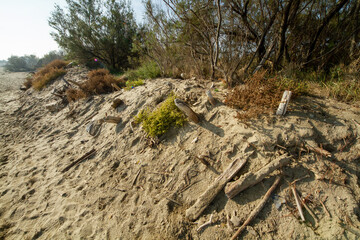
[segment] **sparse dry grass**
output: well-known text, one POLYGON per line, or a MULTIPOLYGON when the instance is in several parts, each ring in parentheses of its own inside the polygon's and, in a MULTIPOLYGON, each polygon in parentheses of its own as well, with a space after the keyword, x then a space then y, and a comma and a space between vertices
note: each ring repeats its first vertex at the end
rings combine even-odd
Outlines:
POLYGON ((64 68, 67 64, 67 62, 60 60, 55 60, 53 61, 47 65, 39 69, 35 74, 31 80, 28 80, 24 83, 28 85, 31 84, 32 87, 37 90, 41 90, 42 89, 52 81, 61 76, 65 74, 66 74, 66 70, 64 68))

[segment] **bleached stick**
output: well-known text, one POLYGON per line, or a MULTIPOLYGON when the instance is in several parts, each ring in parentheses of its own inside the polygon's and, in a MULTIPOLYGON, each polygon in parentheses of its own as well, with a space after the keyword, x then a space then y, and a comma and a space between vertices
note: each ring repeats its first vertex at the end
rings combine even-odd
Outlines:
POLYGON ((281 179, 281 177, 279 176, 277 176, 274 182, 270 188, 266 193, 259 204, 257 206, 250 214, 249 216, 243 224, 232 237, 231 239, 233 240, 237 238, 251 221, 255 218, 265 205, 268 199, 279 183, 281 179))
POLYGON ((197 233, 198 232, 205 227, 212 224, 212 222, 213 214, 211 214, 209 221, 205 223, 198 227, 200 228, 197 229, 197 233))
POLYGON ((304 215, 302 209, 300 202, 300 199, 296 191, 296 190, 295 186, 292 186, 292 190, 296 203, 300 216, 303 222, 304 221, 305 221, 304 215))
POLYGON ((261 169, 255 173, 250 172, 240 177, 237 181, 230 183, 227 184, 225 188, 225 194, 226 194, 228 198, 232 198, 242 191, 258 183, 275 170, 287 164, 291 161, 291 157, 290 157, 286 154, 285 154, 272 161, 261 169))

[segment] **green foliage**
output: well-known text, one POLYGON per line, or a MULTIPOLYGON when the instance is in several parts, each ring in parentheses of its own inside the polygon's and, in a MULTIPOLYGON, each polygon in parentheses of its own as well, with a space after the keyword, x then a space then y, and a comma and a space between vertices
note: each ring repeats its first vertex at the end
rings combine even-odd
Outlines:
POLYGON ((284 77, 278 77, 276 80, 275 85, 281 89, 282 91, 287 90, 293 91, 292 92, 293 94, 298 95, 302 95, 307 93, 309 88, 307 82, 296 79, 284 77))
POLYGON ((124 89, 129 90, 138 86, 144 85, 144 81, 142 79, 138 79, 140 80, 126 81, 126 88, 124 89))
POLYGON ((5 65, 5 69, 12 72, 16 72, 33 71, 36 69, 36 64, 37 64, 39 59, 34 55, 26 55, 21 57, 15 56, 11 56, 11 57, 7 59, 7 64, 5 65))
POLYGON ((145 79, 152 79, 160 76, 161 74, 160 70, 158 66, 155 62, 151 61, 145 63, 138 68, 134 70, 130 70, 125 73, 125 74, 129 80, 134 81, 132 80, 145 79))
POLYGON ((174 103, 175 95, 172 93, 158 108, 151 112, 149 109, 141 110, 137 116, 135 116, 135 123, 142 123, 143 128, 149 137, 158 137, 164 134, 172 127, 181 127, 186 122, 186 118, 184 116, 174 103))
POLYGON ((36 67, 37 68, 42 67, 46 65, 55 60, 62 60, 64 59, 64 55, 63 52, 51 51, 50 52, 46 54, 37 62, 36 67))
POLYGON ((136 24, 129 3, 124 0, 117 1, 113 0, 67 0, 67 7, 66 11, 56 4, 49 20, 49 25, 56 31, 51 33, 52 36, 59 45, 68 52, 70 58, 76 58, 83 63, 94 63, 94 59, 103 64, 111 71, 122 71, 129 66, 128 58, 133 55, 131 51, 133 38, 136 33, 136 24))
POLYGON ((324 82, 323 85, 328 89, 329 93, 330 96, 340 101, 349 102, 351 102, 360 101, 360 83, 359 81, 349 80, 344 80, 340 81, 334 81, 324 82))

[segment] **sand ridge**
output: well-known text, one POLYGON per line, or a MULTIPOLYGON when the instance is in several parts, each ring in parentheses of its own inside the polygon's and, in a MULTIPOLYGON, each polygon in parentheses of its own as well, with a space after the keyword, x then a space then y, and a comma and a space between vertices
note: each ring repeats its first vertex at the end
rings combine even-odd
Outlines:
MULTIPOLYGON (((290 103, 288 114, 284 118, 273 115, 243 123, 236 120, 236 109, 229 108, 221 103, 227 92, 218 82, 214 85, 219 91, 212 93, 219 101, 214 107, 207 100, 206 91, 212 83, 206 81, 165 79, 146 80, 145 84, 128 91, 120 91, 105 95, 96 96, 63 106, 51 92, 55 88, 62 88, 65 83, 60 79, 40 93, 30 89, 25 92, 7 89, 1 93, 0 122, 1 126, 0 135, 0 217, 0 236, 9 239, 221 239, 230 238, 238 224, 242 223, 271 185, 276 175, 281 174, 283 179, 274 196, 241 236, 245 239, 267 238, 286 239, 355 239, 355 235, 339 226, 339 220, 359 228, 359 192, 360 130, 360 108, 323 98, 303 97, 290 103), (244 157, 248 152, 254 152, 238 176, 250 171, 256 171, 273 159, 287 152, 296 156, 291 164, 272 174, 260 183, 246 190, 229 201, 222 191, 194 224, 185 218, 185 211, 220 173, 235 159, 244 157), (198 124, 190 122, 180 129, 173 129, 161 138, 161 144, 152 147, 140 126, 130 126, 134 116, 145 107, 155 108, 169 95, 172 90, 191 106, 193 110, 201 116, 202 121, 198 124), (294 207, 294 200, 289 192, 289 183, 297 179, 296 186, 303 197, 309 198, 309 204, 319 219, 317 224, 302 224, 294 207), (117 116, 123 118, 119 124, 102 123, 98 137, 91 136, 85 129, 91 121, 96 122, 107 116, 117 116), (97 150, 93 156, 65 172, 65 167, 93 149, 97 150), (329 158, 304 149, 304 146, 322 147, 332 154, 329 158), (201 154, 209 156, 211 169, 202 164, 196 157, 201 154), (213 223, 199 232, 195 230, 208 219, 213 213, 213 223), (124 104, 115 109, 110 106, 115 98, 123 99, 124 104), (275 199, 278 197, 289 202, 277 209, 275 199), (331 216, 329 217, 319 201, 324 202, 331 216)), ((63 78, 81 82, 86 77, 87 69, 74 67, 63 78)))

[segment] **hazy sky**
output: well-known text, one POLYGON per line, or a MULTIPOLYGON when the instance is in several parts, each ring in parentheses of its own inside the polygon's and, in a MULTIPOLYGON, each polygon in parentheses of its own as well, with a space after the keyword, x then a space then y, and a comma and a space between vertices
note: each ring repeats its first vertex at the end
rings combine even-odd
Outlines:
MULTIPOLYGON (((66 0, 0 0, 0 60, 5 60, 13 55, 20 56, 33 54, 40 57, 52 50, 58 50, 57 44, 50 35, 52 29, 48 24, 48 18, 50 17, 50 13, 54 10, 54 4, 56 3, 62 7, 66 6, 66 0)), ((130 0, 137 22, 141 21, 143 17, 144 9, 140 0, 130 0)))

